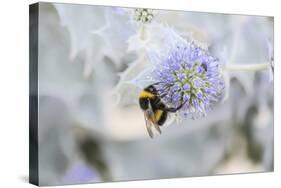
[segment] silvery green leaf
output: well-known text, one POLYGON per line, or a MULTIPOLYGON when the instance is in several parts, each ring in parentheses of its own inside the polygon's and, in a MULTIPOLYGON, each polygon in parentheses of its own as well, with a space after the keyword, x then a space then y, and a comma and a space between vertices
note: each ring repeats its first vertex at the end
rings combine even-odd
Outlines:
POLYGON ((71 45, 71 50, 70 57, 74 57, 80 52, 84 52, 86 58, 84 64, 84 69, 83 74, 87 77, 91 74, 94 69, 94 67, 99 65, 102 61, 104 56, 108 56, 112 59, 114 63, 119 64, 121 58, 124 54, 124 50, 126 49, 126 40, 132 31, 131 27, 126 14, 118 14, 110 7, 99 7, 91 6, 73 5, 55 4, 55 6, 58 11, 62 25, 66 27, 70 33, 71 45))

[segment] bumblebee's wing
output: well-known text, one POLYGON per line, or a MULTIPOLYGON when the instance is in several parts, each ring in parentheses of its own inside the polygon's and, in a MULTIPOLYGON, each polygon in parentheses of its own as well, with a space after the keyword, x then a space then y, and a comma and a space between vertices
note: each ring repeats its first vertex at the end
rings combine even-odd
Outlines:
POLYGON ((162 133, 160 128, 158 124, 154 123, 153 122, 154 127, 159 133, 160 135, 162 133))
POLYGON ((152 126, 150 120, 148 120, 147 114, 148 113, 144 112, 144 117, 147 131, 150 137, 153 138, 153 133, 151 127, 152 129, 152 126))
POLYGON ((161 134, 161 130, 158 124, 157 123, 156 118, 154 113, 150 102, 149 101, 149 106, 148 110, 150 113, 149 119, 153 125, 155 129, 160 133, 158 134, 161 134))

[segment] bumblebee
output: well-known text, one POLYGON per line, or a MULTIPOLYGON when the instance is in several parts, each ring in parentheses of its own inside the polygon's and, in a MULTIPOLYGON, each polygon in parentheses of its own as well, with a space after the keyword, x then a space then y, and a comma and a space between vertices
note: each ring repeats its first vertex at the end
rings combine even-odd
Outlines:
POLYGON ((162 98, 166 95, 157 91, 156 87, 153 85, 149 85, 140 92, 139 99, 139 104, 144 113, 144 117, 146 125, 146 128, 150 137, 153 138, 152 126, 153 127, 161 134, 161 131, 160 126, 164 125, 167 119, 168 115, 169 112, 174 113, 180 109, 182 108, 182 106, 186 103, 183 103, 177 107, 176 108, 172 108, 168 107, 163 103, 162 98))

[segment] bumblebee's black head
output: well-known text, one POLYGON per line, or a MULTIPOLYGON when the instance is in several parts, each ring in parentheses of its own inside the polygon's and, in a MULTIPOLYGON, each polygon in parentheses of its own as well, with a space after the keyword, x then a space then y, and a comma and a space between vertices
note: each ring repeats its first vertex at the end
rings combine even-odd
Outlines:
POLYGON ((149 102, 150 102, 155 99, 157 98, 157 91, 155 87, 151 85, 150 85, 140 92, 139 99, 139 104, 141 108, 141 109, 146 110, 149 108, 149 102))
POLYGON ((145 91, 146 91, 155 95, 157 95, 157 91, 155 87, 152 85, 147 86, 144 90, 145 91))

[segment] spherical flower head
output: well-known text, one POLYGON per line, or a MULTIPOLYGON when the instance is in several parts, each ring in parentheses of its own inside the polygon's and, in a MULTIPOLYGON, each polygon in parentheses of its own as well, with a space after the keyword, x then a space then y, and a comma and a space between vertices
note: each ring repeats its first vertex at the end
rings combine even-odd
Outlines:
POLYGON ((154 11, 151 9, 141 8, 137 8, 136 10, 135 8, 134 15, 134 20, 144 23, 150 23, 152 20, 154 16, 154 11))
POLYGON ((221 99, 224 89, 224 84, 221 72, 221 67, 218 60, 210 55, 208 51, 199 47, 192 42, 185 42, 174 45, 167 54, 160 58, 160 60, 153 74, 157 89, 164 102, 170 107, 175 108, 182 107, 177 111, 187 116, 191 116, 192 118, 196 118, 206 114, 210 107, 221 99))

